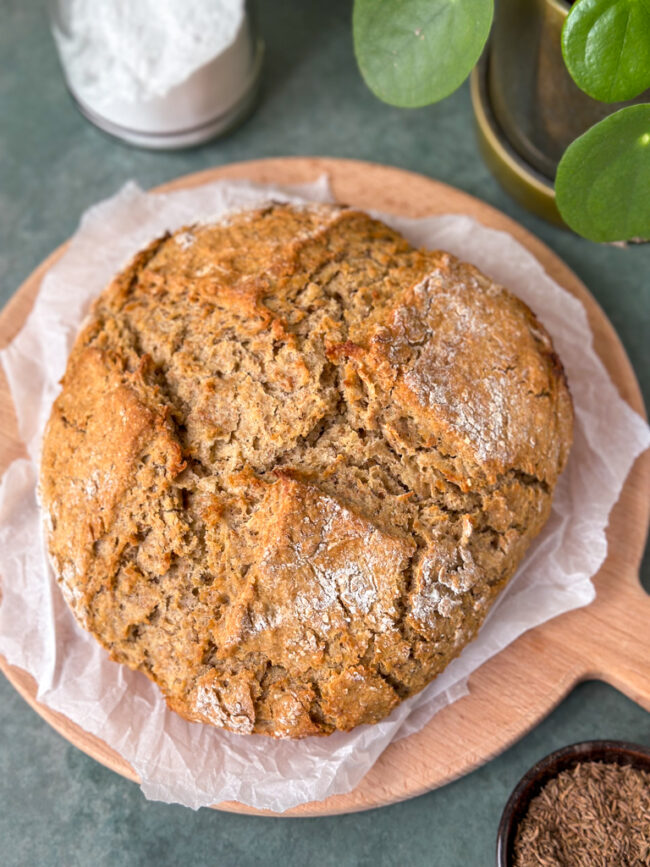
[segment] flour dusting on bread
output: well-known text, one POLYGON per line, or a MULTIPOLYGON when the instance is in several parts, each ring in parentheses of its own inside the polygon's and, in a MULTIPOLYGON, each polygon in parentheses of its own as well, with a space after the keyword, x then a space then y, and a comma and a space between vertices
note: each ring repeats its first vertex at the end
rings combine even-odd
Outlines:
POLYGON ((121 662, 140 670, 157 683, 172 708, 187 718, 239 732, 291 737, 326 734, 379 720, 438 675, 472 638, 547 518, 556 481, 566 462, 572 435, 572 407, 564 375, 547 334, 526 306, 473 267, 444 252, 417 250, 392 229, 351 208, 271 204, 210 224, 195 224, 150 243, 102 294, 76 341, 44 440, 40 485, 50 555, 65 597, 81 623, 121 662))

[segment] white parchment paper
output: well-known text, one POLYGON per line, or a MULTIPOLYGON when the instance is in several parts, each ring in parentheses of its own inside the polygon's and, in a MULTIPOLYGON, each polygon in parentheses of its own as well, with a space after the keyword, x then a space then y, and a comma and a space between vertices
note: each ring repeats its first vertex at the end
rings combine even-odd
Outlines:
POLYGON ((268 199, 331 201, 327 179, 297 188, 260 187, 246 182, 222 182, 170 194, 143 194, 133 182, 86 213, 66 255, 46 274, 33 310, 20 334, 0 355, 16 405, 20 432, 31 458, 14 461, 5 474, 0 487, 0 654, 36 677, 39 700, 105 740, 134 766, 147 797, 197 808, 227 799, 280 812, 301 803, 352 790, 390 742, 417 731, 442 707, 466 693, 469 674, 529 628, 594 599, 591 579, 605 558, 607 518, 635 457, 650 445, 650 429, 620 397, 595 352, 582 304, 551 280, 533 256, 509 236, 457 215, 414 220, 378 215, 417 245, 443 248, 474 264, 528 302, 549 331, 568 374, 576 412, 575 441, 567 469, 558 483, 550 521, 530 549, 515 578, 491 612, 479 636, 430 686, 398 707, 384 722, 345 733, 294 742, 234 734, 186 721, 168 709, 158 690, 145 676, 110 661, 105 651, 77 625, 58 590, 44 551, 35 489, 41 437, 73 340, 92 300, 135 252, 160 233, 197 221, 210 221, 235 208, 256 205, 268 199))

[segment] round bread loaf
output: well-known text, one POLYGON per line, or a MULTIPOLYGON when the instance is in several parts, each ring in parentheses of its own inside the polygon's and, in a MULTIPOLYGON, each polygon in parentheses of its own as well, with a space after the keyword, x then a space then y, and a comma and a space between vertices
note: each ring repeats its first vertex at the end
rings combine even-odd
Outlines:
POLYGON ((158 684, 171 707, 185 717, 240 732, 289 737, 325 734, 377 721, 439 674, 472 638, 548 516, 554 486, 567 458, 572 435, 572 407, 564 375, 547 333, 524 304, 476 270, 446 253, 415 250, 395 231, 359 212, 340 207, 272 205, 213 225, 198 225, 161 238, 140 253, 100 296, 74 347, 44 439, 40 487, 50 554, 62 591, 80 623, 109 650, 112 658, 144 673, 158 684))

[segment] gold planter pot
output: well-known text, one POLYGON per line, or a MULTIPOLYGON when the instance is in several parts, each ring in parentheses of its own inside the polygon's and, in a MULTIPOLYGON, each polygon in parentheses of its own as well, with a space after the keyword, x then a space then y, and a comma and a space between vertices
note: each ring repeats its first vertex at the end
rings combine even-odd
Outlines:
MULTIPOLYGON (((558 163, 567 146, 595 123, 628 103, 602 103, 587 96, 572 80, 565 66, 561 50, 561 31, 570 7, 566 0, 497 0, 494 24, 487 49, 471 75, 471 94, 481 150, 488 166, 506 190, 525 207, 552 222, 564 225, 555 203, 554 180, 558 163)), ((647 101, 647 95, 643 95, 631 103, 647 101)))

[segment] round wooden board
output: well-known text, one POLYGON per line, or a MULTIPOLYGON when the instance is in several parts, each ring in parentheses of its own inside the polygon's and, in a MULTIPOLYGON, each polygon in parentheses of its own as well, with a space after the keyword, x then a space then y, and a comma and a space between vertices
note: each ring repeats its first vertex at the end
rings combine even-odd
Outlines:
MULTIPOLYGON (((465 774, 499 754, 544 718, 579 681, 593 677, 606 680, 650 711, 650 599, 639 585, 638 574, 650 514, 650 452, 637 459, 609 521, 609 556, 595 579, 597 597, 591 605, 566 614, 531 630, 475 672, 470 679, 470 694, 441 711, 418 733, 389 746, 360 784, 351 792, 295 807, 283 816, 321 816, 369 809, 417 796, 465 774)), ((158 188, 159 192, 187 188, 224 178, 246 178, 257 182, 302 183, 327 172, 337 199, 347 204, 413 217, 444 213, 467 213, 485 225, 508 232, 532 252, 554 279, 581 300, 586 308, 598 352, 625 401, 643 415, 643 402, 632 367, 612 326, 582 283, 547 247, 507 216, 465 193, 425 177, 390 167, 347 160, 311 158, 281 158, 234 164, 184 177, 158 188)), ((31 676, 0 659, 0 668, 29 704, 65 738, 105 765, 132 780, 137 779, 132 767, 105 743, 35 700, 36 685, 31 676)), ((0 315, 0 346, 9 342, 22 326, 46 271, 63 253, 65 245, 58 249, 29 277, 0 315)), ((13 407, 4 376, 0 375, 0 471, 25 452, 17 434, 13 407)), ((233 812, 278 815, 226 801, 216 807, 233 812)))

